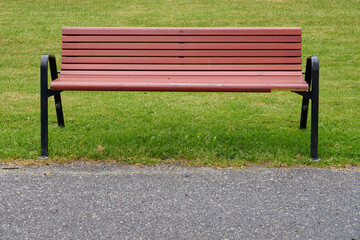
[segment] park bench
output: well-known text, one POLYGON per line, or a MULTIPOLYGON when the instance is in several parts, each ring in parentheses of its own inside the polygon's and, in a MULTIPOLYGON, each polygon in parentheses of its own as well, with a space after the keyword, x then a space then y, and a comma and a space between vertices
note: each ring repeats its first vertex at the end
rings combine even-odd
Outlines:
POLYGON ((313 160, 318 160, 318 142, 319 66, 318 58, 314 56, 307 58, 305 74, 302 71, 301 60, 301 28, 162 28, 129 28, 63 27, 62 32, 62 46, 61 73, 57 72, 55 57, 48 55, 42 55, 41 62, 41 157, 48 158, 48 98, 54 95, 58 126, 64 126, 64 122, 60 92, 65 91, 166 91, 199 92, 269 92, 277 90, 293 92, 302 95, 302 106, 300 122, 300 129, 306 129, 309 100, 311 100, 311 146, 310 155, 313 160), (50 65, 51 81, 48 88, 48 64, 50 65))

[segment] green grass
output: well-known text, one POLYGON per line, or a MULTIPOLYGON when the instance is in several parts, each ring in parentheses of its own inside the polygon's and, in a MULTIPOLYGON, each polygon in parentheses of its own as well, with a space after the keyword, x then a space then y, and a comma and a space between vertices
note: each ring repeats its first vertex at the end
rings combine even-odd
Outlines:
POLYGON ((113 26, 239 27, 296 26, 302 27, 303 37, 303 63, 309 55, 317 55, 320 60, 320 102, 319 151, 322 161, 313 164, 309 159, 310 129, 302 131, 298 129, 300 113, 301 97, 289 92, 277 92, 269 94, 255 93, 177 93, 109 92, 66 92, 62 94, 66 128, 57 128, 52 98, 49 107, 49 141, 50 161, 66 161, 80 159, 113 160, 128 163, 149 163, 178 162, 193 165, 228 166, 240 166, 244 164, 336 166, 360 165, 360 4, 359 0, 347 1, 280 1, 242 1, 184 0, 162 1, 158 0, 146 1, 132 0, 124 1, 19 1, 1 0, 0 9, 0 161, 7 162, 17 159, 36 159, 40 152, 39 87, 39 65, 41 54, 55 54, 59 65, 61 50, 61 27, 66 26, 113 26))

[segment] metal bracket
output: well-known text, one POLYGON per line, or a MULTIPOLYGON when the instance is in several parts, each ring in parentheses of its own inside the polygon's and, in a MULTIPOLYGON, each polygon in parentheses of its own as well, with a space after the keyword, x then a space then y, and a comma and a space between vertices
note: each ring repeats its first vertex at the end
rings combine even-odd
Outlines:
POLYGON ((47 89, 47 96, 48 98, 57 94, 59 94, 63 91, 53 91, 49 89, 47 89))
POLYGON ((308 99, 312 99, 313 96, 313 92, 311 91, 306 92, 302 91, 291 91, 302 96, 308 99))

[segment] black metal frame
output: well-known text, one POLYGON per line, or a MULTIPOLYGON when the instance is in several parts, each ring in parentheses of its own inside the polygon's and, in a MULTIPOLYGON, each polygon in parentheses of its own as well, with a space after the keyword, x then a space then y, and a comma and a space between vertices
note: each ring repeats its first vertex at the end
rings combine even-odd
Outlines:
POLYGON ((310 154, 313 161, 317 161, 320 160, 318 156, 318 127, 319 105, 319 60, 317 56, 311 56, 307 58, 305 76, 305 80, 309 86, 309 91, 305 92, 296 91, 294 92, 302 96, 303 96, 302 105, 300 124, 300 129, 305 129, 307 124, 308 109, 309 101, 311 99, 311 150, 310 154))
MULTIPOLYGON (((309 90, 304 92, 302 91, 293 91, 303 97, 300 124, 300 129, 305 129, 307 124, 308 109, 309 101, 311 99, 311 153, 310 153, 312 160, 316 161, 320 160, 318 157, 318 126, 319 104, 319 60, 317 56, 312 56, 307 59, 306 65, 305 80, 309 86, 309 90)), ((54 95, 58 126, 64 127, 64 120, 61 101, 60 92, 62 91, 51 91, 48 87, 48 64, 50 64, 51 79, 53 80, 57 79, 58 75, 55 56, 50 55, 43 55, 41 58, 40 90, 41 102, 41 153, 40 158, 48 158, 48 98, 54 95)))
POLYGON ((44 55, 41 57, 40 72, 40 82, 41 114, 41 151, 40 158, 48 158, 48 97, 54 96, 58 124, 60 127, 64 127, 64 120, 60 95, 60 91, 51 91, 48 87, 48 65, 50 64, 51 79, 55 80, 58 76, 55 57, 51 55, 44 55))

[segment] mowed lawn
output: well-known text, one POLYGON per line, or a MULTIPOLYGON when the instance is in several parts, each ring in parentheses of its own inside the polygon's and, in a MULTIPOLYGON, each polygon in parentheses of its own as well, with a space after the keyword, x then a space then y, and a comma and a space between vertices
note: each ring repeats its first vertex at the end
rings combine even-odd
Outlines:
POLYGON ((301 97, 291 92, 257 93, 188 93, 126 92, 66 92, 62 94, 65 122, 65 128, 57 128, 53 98, 49 100, 49 161, 69 161, 81 159, 112 160, 129 163, 160 163, 177 162, 193 165, 228 166, 239 166, 251 164, 265 164, 271 166, 290 165, 338 166, 360 165, 360 5, 359 0, 317 1, 289 1, 283 0, 265 1, 197 0, 147 1, 132 0, 84 1, 27 1, 1 0, 0 8, 0 162, 7 162, 17 160, 26 162, 36 158, 40 153, 40 116, 39 71, 40 58, 42 54, 56 55, 59 69, 61 58, 61 30, 62 26, 148 27, 302 27, 303 41, 303 69, 307 56, 316 55, 320 60, 320 93, 319 154, 322 160, 314 163, 309 160, 310 142, 310 129, 299 130, 301 97))

